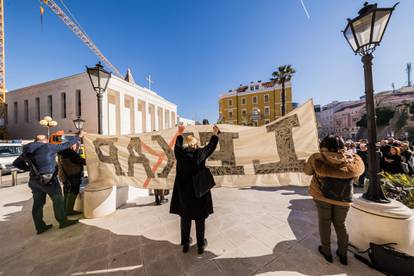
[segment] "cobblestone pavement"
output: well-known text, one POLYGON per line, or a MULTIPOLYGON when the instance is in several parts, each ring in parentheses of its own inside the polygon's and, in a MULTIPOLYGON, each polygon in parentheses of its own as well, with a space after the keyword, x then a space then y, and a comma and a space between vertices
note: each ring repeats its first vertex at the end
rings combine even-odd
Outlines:
MULTIPOLYGON (((350 256, 349 266, 342 266, 337 259, 330 265, 317 253, 318 239, 316 212, 312 200, 307 194, 306 188, 286 187, 267 189, 234 189, 218 188, 213 191, 215 213, 207 219, 206 236, 209 243, 204 255, 198 256, 194 245, 187 254, 183 254, 179 245, 179 221, 177 216, 168 214, 169 204, 154 206, 152 197, 142 197, 124 206, 113 214, 104 218, 87 220, 83 219, 79 224, 60 231, 53 216, 49 199, 45 208, 45 221, 55 225, 53 229, 41 235, 36 235, 31 218, 31 193, 26 185, 0 189, 0 275, 239 275, 381 275, 350 256)), ((194 228, 191 235, 195 241, 194 228)))

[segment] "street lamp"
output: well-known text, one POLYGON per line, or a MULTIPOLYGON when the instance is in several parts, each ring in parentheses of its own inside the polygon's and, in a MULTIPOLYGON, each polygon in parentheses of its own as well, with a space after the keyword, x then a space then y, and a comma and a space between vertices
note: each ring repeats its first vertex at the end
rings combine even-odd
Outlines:
POLYGON ((42 126, 47 128, 47 135, 48 139, 50 135, 50 128, 53 127, 57 126, 58 124, 57 122, 53 120, 50 116, 46 116, 41 120, 40 119, 39 124, 42 126))
POLYGON ((86 66, 86 69, 90 79, 92 86, 95 91, 97 96, 98 110, 98 132, 99 134, 103 134, 103 118, 102 107, 103 95, 105 92, 109 82, 109 80, 111 77, 111 73, 110 73, 103 69, 103 67, 99 61, 95 66, 95 67, 90 68, 86 66))
POLYGON ((75 118, 73 121, 75 127, 79 132, 83 130, 83 125, 84 127, 85 120, 81 119, 81 118, 79 115, 76 120, 75 118))
POLYGON ((258 123, 259 119, 260 121, 261 115, 261 110, 259 108, 255 108, 252 110, 251 117, 252 121, 254 121, 258 123))
POLYGON ((378 176, 379 168, 379 164, 376 149, 377 134, 376 131, 376 121, 372 72, 372 65, 373 53, 376 47, 380 44, 393 11, 398 3, 391 8, 378 8, 376 4, 368 4, 366 1, 363 8, 358 12, 358 16, 353 19, 348 19, 348 23, 343 33, 347 41, 355 53, 361 55, 364 68, 367 118, 368 136, 368 152, 369 174, 369 185, 368 190, 363 196, 364 198, 375 202, 386 203, 390 202, 385 196, 381 188, 378 176))

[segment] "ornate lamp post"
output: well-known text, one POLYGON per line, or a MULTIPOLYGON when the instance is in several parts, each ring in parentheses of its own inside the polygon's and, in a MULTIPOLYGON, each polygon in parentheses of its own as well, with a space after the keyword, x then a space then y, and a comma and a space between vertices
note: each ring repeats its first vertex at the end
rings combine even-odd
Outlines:
POLYGON ((57 122, 53 120, 50 116, 46 116, 41 120, 40 119, 39 124, 42 126, 47 128, 47 135, 48 139, 50 135, 50 128, 53 127, 57 126, 58 124, 57 122))
POLYGON ((109 80, 111 77, 111 73, 110 73, 103 69, 103 67, 99 61, 99 63, 95 65, 97 66, 91 68, 87 67, 86 68, 88 74, 93 88, 95 91, 97 96, 98 112, 98 132, 99 134, 103 134, 103 118, 102 107, 103 95, 105 92, 109 82, 109 80))
POLYGON ((83 130, 83 125, 84 127, 85 120, 81 119, 81 118, 79 115, 76 120, 75 118, 73 121, 75 127, 79 132, 83 130))
POLYGON ((372 65, 373 53, 375 49, 380 43, 384 34, 392 13, 398 3, 390 8, 378 8, 376 4, 368 4, 366 1, 363 8, 358 12, 358 16, 353 19, 348 19, 348 23, 343 33, 346 39, 354 52, 362 57, 362 61, 364 68, 367 118, 368 134, 368 151, 369 173, 369 186, 368 190, 363 196, 365 199, 382 203, 388 203, 389 201, 385 196, 381 188, 378 176, 379 168, 379 164, 376 149, 377 136, 376 129, 376 121, 372 71, 372 65))

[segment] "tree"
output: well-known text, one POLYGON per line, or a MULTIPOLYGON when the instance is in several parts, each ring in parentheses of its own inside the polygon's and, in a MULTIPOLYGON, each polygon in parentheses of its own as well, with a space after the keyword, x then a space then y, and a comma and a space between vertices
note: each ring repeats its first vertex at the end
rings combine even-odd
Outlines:
POLYGON ((283 65, 278 67, 277 71, 273 71, 271 81, 273 81, 277 83, 282 85, 282 115, 283 117, 286 113, 286 100, 285 87, 285 83, 291 80, 293 76, 296 72, 292 65, 283 65))
MULTIPOLYGON (((389 121, 394 117, 395 112, 396 111, 389 107, 377 107, 376 110, 376 125, 379 126, 384 126, 388 125, 389 121)), ((367 115, 366 112, 356 124, 358 127, 362 127, 366 128, 367 126, 367 115)))

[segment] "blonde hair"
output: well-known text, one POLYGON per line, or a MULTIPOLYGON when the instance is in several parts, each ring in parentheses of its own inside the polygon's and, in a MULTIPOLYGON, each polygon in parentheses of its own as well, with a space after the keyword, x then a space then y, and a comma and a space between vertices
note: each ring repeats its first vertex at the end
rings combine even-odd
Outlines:
POLYGON ((183 145, 184 147, 193 148, 197 148, 199 145, 198 141, 194 136, 190 135, 186 136, 188 137, 185 137, 184 145, 183 145))

